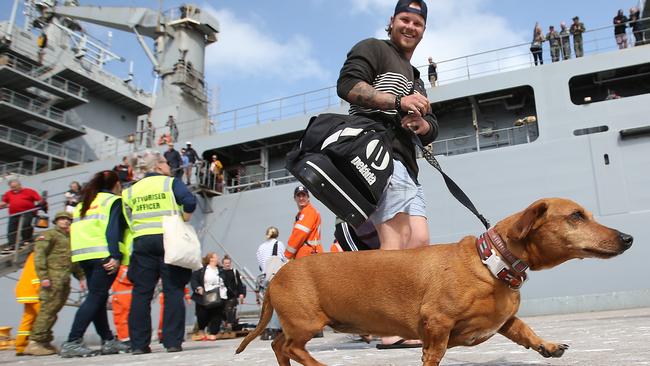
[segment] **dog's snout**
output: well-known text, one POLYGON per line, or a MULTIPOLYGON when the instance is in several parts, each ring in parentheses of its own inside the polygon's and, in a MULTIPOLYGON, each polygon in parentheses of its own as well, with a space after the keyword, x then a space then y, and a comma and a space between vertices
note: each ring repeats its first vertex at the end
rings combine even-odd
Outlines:
POLYGON ((633 237, 630 235, 619 231, 618 234, 619 234, 619 238, 625 249, 629 249, 632 245, 633 241, 633 237))

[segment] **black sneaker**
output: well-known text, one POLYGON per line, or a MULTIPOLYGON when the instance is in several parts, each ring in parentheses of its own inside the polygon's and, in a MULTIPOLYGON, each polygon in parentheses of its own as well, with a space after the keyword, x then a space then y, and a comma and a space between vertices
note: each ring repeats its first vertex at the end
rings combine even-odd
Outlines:
POLYGON ((99 355, 101 351, 89 349, 81 340, 76 340, 63 343, 60 352, 60 356, 64 358, 83 357, 93 357, 99 355))
POLYGON ((166 350, 168 353, 172 353, 179 352, 183 351, 182 346, 170 346, 172 347, 167 347, 166 350))
POLYGON ((108 340, 103 342, 100 353, 104 355, 127 353, 131 352, 130 343, 122 342, 116 338, 111 339, 113 340, 108 340))
POLYGON ((149 346, 145 346, 147 347, 134 349, 131 351, 132 355, 137 355, 148 354, 152 352, 151 348, 149 346))

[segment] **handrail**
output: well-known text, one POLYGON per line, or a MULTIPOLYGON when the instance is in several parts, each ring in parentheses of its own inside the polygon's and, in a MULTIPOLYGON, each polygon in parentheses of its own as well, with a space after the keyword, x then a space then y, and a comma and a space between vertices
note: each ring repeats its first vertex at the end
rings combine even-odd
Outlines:
POLYGON ((81 163, 83 159, 82 151, 68 147, 64 145, 47 139, 43 139, 37 136, 6 126, 0 125, 0 139, 24 146, 29 149, 36 150, 42 153, 73 163, 81 163))
MULTIPOLYGON (((0 100, 7 102, 18 107, 23 108, 42 116, 65 124, 64 111, 55 107, 49 106, 33 98, 28 97, 22 94, 6 88, 0 88, 0 100)), ((69 125, 72 127, 78 128, 78 126, 69 125)))
POLYGON ((39 79, 39 69, 40 69, 29 63, 21 60, 10 54, 4 54, 0 59, 5 59, 9 61, 4 64, 0 64, 0 66, 8 66, 14 70, 40 80, 54 87, 81 98, 87 98, 88 89, 76 83, 64 78, 55 75, 45 79, 39 79))

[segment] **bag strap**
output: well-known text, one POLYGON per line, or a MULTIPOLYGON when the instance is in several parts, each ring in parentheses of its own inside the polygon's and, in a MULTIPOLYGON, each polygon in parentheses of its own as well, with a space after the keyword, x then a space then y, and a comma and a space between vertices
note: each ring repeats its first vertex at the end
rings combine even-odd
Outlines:
MULTIPOLYGON (((416 134, 412 130, 411 138, 415 145, 419 147, 426 161, 437 170, 439 171, 442 176, 449 191, 456 199, 479 219, 486 229, 486 230, 490 228, 490 223, 483 215, 479 213, 470 199, 464 192, 442 169, 439 163, 431 151, 426 149, 416 134)), ((410 90, 409 95, 415 93, 415 82, 413 82, 410 90)), ((397 117, 395 123, 397 128, 401 128, 401 124, 397 117)), ((396 114, 401 120, 401 110, 396 114)))
POLYGON ((274 244, 273 249, 272 256, 276 256, 278 255, 277 251, 278 253, 278 240, 276 240, 274 244))

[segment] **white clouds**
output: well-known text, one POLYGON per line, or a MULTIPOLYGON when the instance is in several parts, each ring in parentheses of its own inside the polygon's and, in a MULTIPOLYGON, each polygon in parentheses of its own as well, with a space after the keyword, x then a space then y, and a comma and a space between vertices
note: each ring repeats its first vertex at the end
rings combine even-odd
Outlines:
POLYGON ((253 24, 244 22, 230 11, 208 9, 220 21, 221 31, 218 43, 206 49, 206 72, 214 71, 220 75, 231 75, 236 78, 253 77, 265 79, 281 79, 290 81, 308 78, 326 79, 330 77, 329 73, 324 69, 312 54, 312 46, 309 40, 300 35, 295 35, 286 40, 279 40, 257 28, 253 24))
MULTIPOLYGON (((428 6, 427 29, 423 39, 416 50, 411 61, 413 65, 420 66, 426 64, 428 56, 432 56, 439 64, 438 71, 441 82, 462 77, 468 73, 465 67, 465 60, 440 63, 440 61, 527 42, 529 34, 516 33, 505 17, 491 12, 487 9, 490 2, 486 0, 435 0, 426 2, 428 6)), ((506 50, 471 58, 469 64, 476 64, 470 68, 470 72, 474 74, 525 63, 530 59, 527 47, 521 47, 516 49, 506 50), (502 59, 497 63, 496 58, 502 59)), ((387 23, 397 1, 393 0, 363 0, 356 3, 358 11, 372 12, 378 16, 384 16, 387 23)), ((386 38, 386 33, 383 27, 376 30, 375 37, 380 38, 386 38)))

